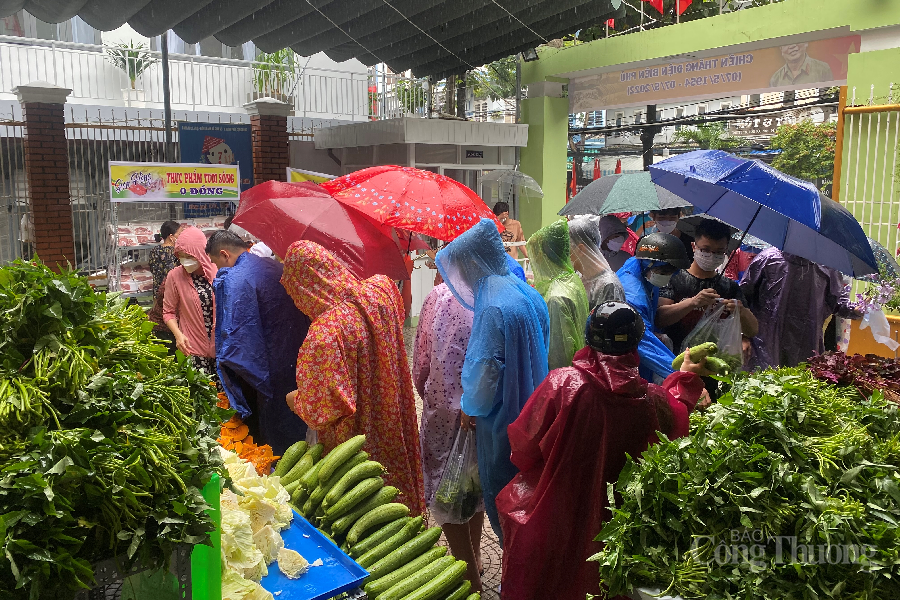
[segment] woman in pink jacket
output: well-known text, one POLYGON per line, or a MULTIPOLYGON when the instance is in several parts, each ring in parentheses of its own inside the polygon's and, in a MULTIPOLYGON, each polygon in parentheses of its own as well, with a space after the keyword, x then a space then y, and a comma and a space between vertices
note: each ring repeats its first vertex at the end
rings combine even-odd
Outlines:
POLYGON ((191 357, 196 367, 204 371, 210 376, 216 376, 215 353, 215 304, 212 283, 218 269, 210 260, 205 251, 206 238, 202 231, 194 227, 188 227, 182 231, 175 244, 175 253, 181 265, 170 271, 166 278, 163 311, 163 320, 174 336, 177 348, 186 355, 191 357))

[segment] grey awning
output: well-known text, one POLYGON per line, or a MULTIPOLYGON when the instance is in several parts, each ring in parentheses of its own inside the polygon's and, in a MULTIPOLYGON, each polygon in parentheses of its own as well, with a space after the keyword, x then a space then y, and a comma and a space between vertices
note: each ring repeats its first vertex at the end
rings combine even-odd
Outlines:
POLYGON ((288 47, 305 56, 324 50, 333 60, 343 61, 355 57, 366 65, 384 61, 395 73, 411 69, 416 76, 443 76, 477 66, 624 14, 622 0, 0 0, 0 18, 24 9, 45 22, 60 22, 78 15, 97 30, 110 31, 127 22, 142 35, 152 37, 171 29, 190 44, 212 36, 231 47, 250 41, 266 52, 288 47))

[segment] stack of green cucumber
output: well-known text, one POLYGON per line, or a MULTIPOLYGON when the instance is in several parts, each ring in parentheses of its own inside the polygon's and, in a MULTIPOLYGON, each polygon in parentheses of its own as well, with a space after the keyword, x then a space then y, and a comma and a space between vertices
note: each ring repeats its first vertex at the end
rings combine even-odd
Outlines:
POLYGON ((365 436, 361 434, 341 444, 324 457, 321 443, 309 448, 305 442, 299 442, 290 447, 279 461, 274 472, 291 496, 290 505, 369 572, 363 588, 370 600, 480 600, 480 593, 470 593, 471 583, 465 579, 467 563, 446 555, 447 549, 436 545, 441 535, 440 527, 424 528, 423 516, 410 517, 408 507, 393 501, 400 492, 396 487, 383 485, 384 467, 363 451, 365 436))
MULTIPOLYGON (((720 351, 720 350, 715 342, 706 342, 689 348, 692 363, 698 363, 705 358, 706 360, 706 368, 714 374, 723 375, 739 370, 742 365, 742 357, 730 355, 720 351)), ((685 356, 685 352, 681 352, 675 359, 672 364, 673 370, 680 370, 682 366, 685 356)))

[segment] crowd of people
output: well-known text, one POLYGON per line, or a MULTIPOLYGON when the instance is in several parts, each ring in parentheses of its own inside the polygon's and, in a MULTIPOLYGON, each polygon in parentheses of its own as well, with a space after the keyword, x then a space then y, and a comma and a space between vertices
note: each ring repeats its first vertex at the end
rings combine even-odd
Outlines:
POLYGON ((701 220, 689 235, 679 230, 679 212, 662 211, 636 219, 626 214, 558 220, 532 234, 525 245, 521 225, 509 217, 509 207, 499 203, 494 209, 505 231, 486 218, 430 256, 438 273, 420 313, 410 370, 402 329, 409 309, 396 282, 380 275, 361 281, 327 250, 310 241, 296 241, 282 258, 246 240, 235 226, 208 236, 198 229, 167 221, 162 227, 151 264, 156 294, 151 314, 157 333, 215 379, 255 438, 280 454, 301 438, 323 443, 326 451, 355 435, 366 434, 366 452, 387 468, 386 479, 414 515, 430 510, 444 530, 453 555, 467 562, 473 590, 482 590, 481 537, 486 515, 504 550, 501 597, 519 600, 543 598, 572 599, 599 592, 595 569, 584 561, 601 547, 594 539, 608 513, 606 484, 616 481, 627 455, 637 456, 663 432, 670 438, 688 435, 688 413, 716 398, 718 381, 686 352, 679 371, 672 362, 702 317, 714 307, 739 318, 744 368, 799 364, 823 348, 823 326, 829 317, 856 318, 842 277, 832 270, 770 247, 746 262, 739 282, 727 276, 732 229, 713 219, 701 220), (436 509, 437 491, 461 433, 474 436, 482 497, 463 517, 436 509), (515 258, 520 253, 531 262, 531 282, 515 258), (416 419, 415 390, 424 402, 420 425, 416 419))

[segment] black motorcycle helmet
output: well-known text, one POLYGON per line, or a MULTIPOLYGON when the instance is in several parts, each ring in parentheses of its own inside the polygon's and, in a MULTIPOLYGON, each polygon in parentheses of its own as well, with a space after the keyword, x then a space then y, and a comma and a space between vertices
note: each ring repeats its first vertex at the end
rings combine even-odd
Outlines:
POLYGON ((595 307, 588 318, 585 333, 586 343, 592 348, 600 353, 612 355, 621 355, 626 354, 636 349, 645 331, 643 320, 634 308, 626 303, 616 302, 609 302, 595 307))
POLYGON ((640 239, 637 244, 634 255, 637 258, 663 263, 667 263, 676 269, 688 269, 693 261, 687 254, 684 244, 678 237, 663 233, 652 233, 640 239))

